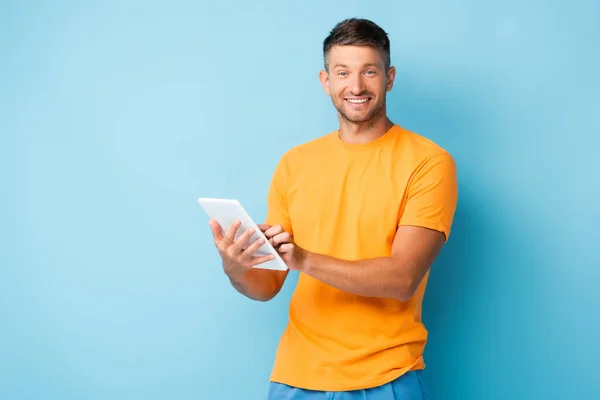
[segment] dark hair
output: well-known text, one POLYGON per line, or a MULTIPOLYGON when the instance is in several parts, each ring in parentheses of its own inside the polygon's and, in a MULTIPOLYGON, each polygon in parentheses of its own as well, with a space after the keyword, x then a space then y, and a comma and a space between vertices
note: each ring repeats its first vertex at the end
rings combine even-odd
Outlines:
POLYGON ((334 27, 326 38, 323 43, 323 56, 325 69, 328 70, 328 59, 331 48, 336 45, 359 45, 375 47, 383 53, 386 70, 390 68, 390 42, 387 34, 383 29, 373 22, 367 19, 349 18, 340 22, 334 27))

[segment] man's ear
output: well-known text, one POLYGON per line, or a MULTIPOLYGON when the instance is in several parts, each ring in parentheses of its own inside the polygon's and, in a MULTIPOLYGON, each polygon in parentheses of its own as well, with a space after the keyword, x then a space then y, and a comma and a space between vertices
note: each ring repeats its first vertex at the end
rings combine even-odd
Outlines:
POLYGON ((319 74, 319 79, 322 85, 325 92, 328 96, 330 95, 329 84, 329 76, 327 72, 323 70, 321 70, 319 74))
POLYGON ((392 90, 396 75, 396 70, 394 66, 391 66, 388 71, 387 74, 387 85, 386 89, 388 93, 389 92, 392 90))

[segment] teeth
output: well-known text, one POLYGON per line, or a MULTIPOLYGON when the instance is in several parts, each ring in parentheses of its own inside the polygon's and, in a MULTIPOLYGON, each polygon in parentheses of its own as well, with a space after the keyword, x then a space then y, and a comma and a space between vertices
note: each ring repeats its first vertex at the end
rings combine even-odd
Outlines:
POLYGON ((368 99, 348 99, 348 102, 356 104, 364 103, 367 102, 368 99))

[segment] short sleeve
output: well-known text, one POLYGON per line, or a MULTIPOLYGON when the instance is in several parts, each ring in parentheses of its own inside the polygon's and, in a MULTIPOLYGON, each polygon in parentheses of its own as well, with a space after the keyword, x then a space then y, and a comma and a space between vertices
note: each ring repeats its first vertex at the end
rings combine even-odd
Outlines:
POLYGON ((400 220, 399 225, 423 226, 444 233, 446 242, 448 240, 457 204, 458 190, 456 165, 454 160, 450 154, 444 152, 430 158, 425 161, 413 175, 407 188, 404 208, 400 220))
POLYGON ((279 161, 274 171, 268 191, 267 204, 267 215, 265 221, 265 223, 272 226, 281 224, 285 231, 293 234, 291 224, 288 207, 287 186, 287 181, 288 169, 286 156, 284 155, 279 161))

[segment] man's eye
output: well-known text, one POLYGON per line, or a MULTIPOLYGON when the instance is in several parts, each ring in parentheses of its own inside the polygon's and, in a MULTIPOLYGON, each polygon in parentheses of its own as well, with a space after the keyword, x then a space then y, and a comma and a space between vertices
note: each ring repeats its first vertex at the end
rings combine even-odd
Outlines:
POLYGON ((370 75, 374 75, 375 73, 375 71, 370 70, 365 72, 367 73, 365 74, 370 75))
POLYGON ((336 75, 341 76, 345 76, 346 74, 346 72, 338 72, 338 74, 336 75))

